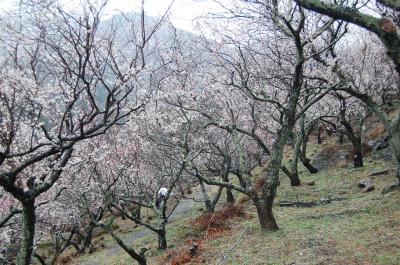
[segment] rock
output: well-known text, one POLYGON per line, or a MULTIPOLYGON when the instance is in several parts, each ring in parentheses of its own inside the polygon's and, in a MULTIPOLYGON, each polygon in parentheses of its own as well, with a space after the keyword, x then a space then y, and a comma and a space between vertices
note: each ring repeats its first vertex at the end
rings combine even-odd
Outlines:
POLYGON ((368 176, 372 176, 370 177, 374 176, 387 175, 388 175, 389 171, 390 170, 387 169, 383 170, 375 171, 368 176))
POLYGON ((382 140, 377 141, 375 146, 374 147, 375 150, 379 150, 386 149, 389 145, 389 140, 387 136, 386 138, 385 138, 382 140))
POLYGON ((306 184, 310 186, 314 186, 315 185, 315 181, 309 181, 311 182, 306 182, 306 184))
POLYGON ((293 261, 289 261, 284 264, 286 265, 293 265, 296 263, 293 261))
POLYGON ((340 163, 344 160, 346 159, 347 151, 345 150, 341 150, 336 147, 328 147, 323 149, 313 157, 312 164, 313 166, 319 170, 321 170, 333 167, 340 163))
POLYGON ((372 182, 370 178, 366 178, 358 182, 358 187, 361 188, 362 188, 363 192, 368 192, 374 190, 374 184, 373 186, 372 182))
POLYGON ((372 184, 372 182, 370 178, 367 178, 363 179, 358 182, 358 186, 359 188, 363 188, 367 186, 372 184))
POLYGON ((319 201, 320 204, 327 204, 331 202, 331 199, 329 198, 321 198, 319 201))
POLYGON ((386 194, 396 190, 399 190, 400 192, 400 182, 395 183, 391 184, 390 184, 384 187, 382 191, 382 194, 386 194))
POLYGON ((372 184, 368 186, 367 186, 362 189, 363 192, 369 192, 374 190, 375 188, 373 184, 372 184))
POLYGON ((198 245, 199 244, 195 243, 193 245, 189 247, 189 253, 191 257, 194 257, 196 254, 198 250, 198 245))
POLYGON ((368 146, 370 147, 374 147, 377 143, 377 142, 373 140, 369 140, 367 143, 368 146))

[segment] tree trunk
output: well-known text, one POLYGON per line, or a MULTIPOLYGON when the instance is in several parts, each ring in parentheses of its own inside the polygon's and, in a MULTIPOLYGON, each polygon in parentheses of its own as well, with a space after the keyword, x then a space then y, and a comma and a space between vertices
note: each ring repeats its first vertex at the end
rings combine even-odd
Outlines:
POLYGON ((293 38, 298 52, 298 60, 295 67, 293 77, 293 82, 289 94, 289 98, 287 106, 284 110, 285 115, 281 125, 281 129, 278 131, 276 139, 271 150, 270 161, 266 169, 265 175, 263 177, 264 184, 261 188, 261 206, 257 210, 261 228, 268 230, 277 230, 278 226, 274 217, 272 209, 274 199, 276 195, 277 186, 279 185, 279 174, 281 167, 283 156, 283 150, 296 122, 296 111, 298 104, 303 81, 303 68, 304 60, 303 47, 299 35, 295 35, 293 38))
POLYGON ((106 227, 106 228, 110 234, 120 247, 131 257, 138 262, 139 265, 147 265, 147 262, 145 256, 144 256, 146 249, 143 249, 138 253, 132 248, 128 246, 114 233, 110 227, 106 227))
POLYGON ((296 172, 292 172, 292 176, 291 174, 292 178, 290 180, 291 186, 300 186, 301 184, 301 183, 298 172, 297 173, 297 169, 296 168, 296 172))
POLYGON ((307 169, 311 174, 313 174, 318 173, 318 169, 314 167, 311 163, 311 160, 306 157, 307 144, 308 142, 310 130, 305 135, 305 137, 303 138, 301 151, 299 155, 299 157, 302 163, 307 169))
POLYGON ((312 174, 318 173, 318 169, 314 167, 311 163, 310 159, 309 159, 306 157, 301 153, 299 157, 301 161, 304 166, 305 167, 306 167, 308 171, 312 174))
POLYGON ((317 142, 318 144, 322 144, 322 140, 321 136, 322 128, 321 126, 318 126, 317 137, 317 142))
POLYGON ((214 212, 214 207, 212 207, 212 204, 210 199, 207 193, 204 183, 200 178, 199 181, 199 182, 201 190, 203 196, 206 209, 207 212, 214 212))
MULTIPOLYGON (((223 181, 228 183, 229 181, 229 174, 231 166, 231 161, 229 157, 228 159, 224 159, 226 160, 224 164, 222 176, 223 181)), ((226 188, 226 199, 228 203, 234 203, 235 201, 232 191, 230 188, 226 188)))
POLYGON ((389 143, 392 149, 393 154, 393 158, 395 162, 396 166, 396 176, 398 179, 400 184, 400 137, 399 124, 396 125, 398 126, 391 126, 390 131, 389 129, 390 133, 389 143))
POLYGON ((84 253, 86 249, 90 246, 92 241, 92 236, 94 227, 95 226, 90 223, 88 228, 85 232, 83 244, 81 249, 81 253, 84 253))
POLYGON ((343 132, 339 132, 338 141, 339 144, 343 144, 344 142, 344 133, 343 132))
POLYGON ((299 156, 302 140, 303 137, 302 137, 301 133, 297 136, 296 141, 294 146, 293 155, 291 166, 291 176, 290 178, 291 186, 300 186, 301 183, 300 182, 298 171, 298 162, 299 156))
POLYGON ((272 209, 272 204, 267 206, 266 203, 261 200, 257 198, 252 198, 254 205, 256 206, 258 218, 261 228, 270 231, 278 230, 279 229, 273 214, 272 209))
POLYGON ((166 234, 165 225, 166 224, 162 224, 157 233, 158 237, 158 249, 161 250, 166 250, 167 246, 166 234))
POLYGON ((353 148, 353 163, 355 168, 364 166, 363 165, 363 160, 362 149, 361 140, 360 138, 356 138, 354 142, 352 142, 353 148))
POLYGON ((262 196, 259 200, 258 206, 256 205, 259 221, 262 228, 268 230, 277 230, 278 226, 274 217, 272 209, 274 199, 276 195, 277 187, 279 183, 279 173, 283 156, 283 149, 291 131, 292 126, 290 124, 295 124, 290 122, 289 121, 289 126, 283 126, 278 134, 278 136, 273 146, 270 158, 270 161, 266 170, 266 173, 264 177, 265 184, 261 189, 262 196))
MULTIPOLYGON (((235 201, 232 191, 230 188, 226 188, 226 201, 229 203, 234 203, 235 201)), ((225 173, 224 171, 223 177, 223 181, 225 182, 229 182, 229 180, 228 176, 229 172, 225 173)))
POLYGON ((35 214, 34 199, 32 200, 26 201, 22 203, 23 207, 22 218, 22 242, 21 247, 18 254, 16 264, 19 265, 29 265, 31 262, 33 251, 34 238, 35 230, 36 215, 35 214))
POLYGON ((227 188, 226 191, 227 202, 230 203, 234 203, 235 201, 232 191, 230 188, 227 188))

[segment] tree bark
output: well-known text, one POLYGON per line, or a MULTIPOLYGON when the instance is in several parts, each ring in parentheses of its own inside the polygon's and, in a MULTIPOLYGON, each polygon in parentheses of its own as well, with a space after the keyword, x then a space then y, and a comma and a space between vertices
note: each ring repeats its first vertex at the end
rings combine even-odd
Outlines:
POLYGON ((299 157, 301 161, 304 166, 305 167, 306 167, 308 171, 312 174, 318 173, 318 169, 314 167, 311 163, 311 160, 308 158, 301 152, 299 156, 299 157))
POLYGON ((235 201, 233 194, 231 189, 227 188, 226 190, 226 194, 227 202, 230 203, 234 203, 235 201))
POLYGON ((339 144, 343 144, 344 142, 344 133, 340 131, 337 133, 339 134, 338 137, 338 142, 339 144))
MULTIPOLYGON (((374 17, 374 16, 362 13, 356 9, 350 7, 342 6, 335 4, 325 3, 321 1, 313 0, 295 0, 296 3, 303 7, 321 14, 329 16, 335 19, 346 21, 361 27, 376 34, 383 43, 387 51, 388 56, 390 57, 395 65, 396 71, 400 77, 400 37, 395 28, 388 32, 381 25, 381 19, 374 17)), ((395 1, 382 1, 380 2, 388 2, 395 3, 395 1)), ((397 2, 395 6, 398 6, 397 2)), ((387 3, 386 5, 390 7, 387 3)))
POLYGON ((199 182, 202 194, 203 194, 204 201, 207 213, 208 212, 214 212, 214 207, 212 207, 211 200, 210 200, 205 187, 204 182, 200 179, 199 178, 199 182))
POLYGON ((278 230, 279 229, 273 214, 272 209, 272 205, 266 205, 266 203, 261 200, 254 198, 253 197, 253 202, 256 207, 258 218, 261 228, 270 231, 278 230))
POLYGON ((400 184, 400 132, 399 130, 400 124, 395 124, 393 125, 392 125, 389 131, 390 131, 390 134, 389 143, 392 149, 393 154, 393 158, 395 162, 396 166, 396 176, 398 179, 400 184))
POLYGON ((300 186, 301 183, 299 178, 298 169, 298 163, 300 151, 302 140, 302 135, 301 131, 297 137, 296 136, 296 141, 294 147, 292 160, 291 167, 291 179, 290 177, 291 186, 300 186))
MULTIPOLYGON (((229 176, 231 165, 231 160, 229 156, 225 161, 223 170, 222 174, 222 178, 224 182, 229 182, 229 176)), ((226 188, 226 199, 228 203, 234 203, 235 201, 232 191, 232 189, 228 188, 226 188)))
POLYGON ((272 209, 274 199, 276 195, 277 187, 279 183, 279 173, 283 156, 283 150, 288 138, 292 128, 295 123, 289 120, 288 125, 284 125, 281 129, 273 146, 269 163, 264 178, 265 183, 261 191, 262 194, 258 208, 256 205, 259 220, 260 224, 263 229, 270 230, 277 230, 278 226, 274 217, 272 209))
POLYGON ((86 249, 90 246, 92 241, 92 237, 94 226, 94 225, 90 223, 89 226, 85 232, 84 237, 84 239, 81 250, 81 253, 84 253, 86 249))
POLYGON ((314 167, 311 163, 311 161, 306 155, 307 148, 307 144, 309 139, 309 135, 311 131, 310 129, 309 131, 305 132, 305 136, 303 137, 302 144, 301 153, 300 151, 299 157, 304 167, 312 174, 318 173, 318 169, 314 167))
MULTIPOLYGON (((235 201, 232 191, 232 189, 228 188, 226 188, 226 201, 229 203, 234 203, 235 201)), ((227 174, 224 174, 223 177, 223 181, 225 182, 229 182, 229 180, 227 174)))
POLYGON ((322 127, 320 126, 318 126, 317 137, 317 142, 318 144, 322 144, 322 137, 321 139, 322 127))
POLYGON ((278 132, 271 151, 270 161, 267 167, 265 175, 263 176, 264 184, 261 191, 261 196, 263 204, 261 208, 256 210, 258 211, 261 227, 268 230, 277 230, 278 226, 274 217, 272 210, 273 201, 276 195, 277 186, 279 185, 279 174, 283 157, 283 150, 296 122, 296 111, 298 106, 300 94, 303 86, 303 76, 304 56, 302 42, 300 38, 300 30, 292 33, 294 42, 298 53, 298 59, 294 71, 292 84, 289 93, 289 98, 287 106, 284 110, 284 117, 282 121, 281 128, 278 132))
POLYGON ((165 228, 165 224, 161 224, 159 228, 157 233, 158 237, 158 249, 161 250, 166 250, 167 248, 166 232, 165 228))
POLYGON ((23 206, 22 217, 22 242, 20 250, 18 254, 16 264, 19 265, 29 265, 31 262, 33 251, 35 228, 36 216, 35 212, 34 199, 22 202, 23 206))
POLYGON ((362 144, 362 139, 361 141, 362 135, 362 127, 365 119, 361 119, 357 130, 354 130, 353 127, 350 122, 346 118, 346 111, 347 111, 345 99, 342 96, 338 95, 339 99, 341 102, 341 108, 339 116, 340 118, 340 122, 344 128, 345 131, 340 133, 345 133, 348 138, 352 144, 353 152, 352 151, 353 159, 353 163, 354 167, 362 167, 363 165, 362 144))
POLYGON ((139 265, 147 265, 147 263, 146 259, 144 255, 145 250, 138 253, 132 248, 128 246, 115 234, 114 233, 110 227, 107 227, 107 229, 110 234, 120 247, 135 260, 137 261, 139 265))
POLYGON ((363 167, 363 156, 362 151, 361 138, 356 137, 354 143, 352 140, 353 152, 353 164, 355 168, 359 167, 363 167))

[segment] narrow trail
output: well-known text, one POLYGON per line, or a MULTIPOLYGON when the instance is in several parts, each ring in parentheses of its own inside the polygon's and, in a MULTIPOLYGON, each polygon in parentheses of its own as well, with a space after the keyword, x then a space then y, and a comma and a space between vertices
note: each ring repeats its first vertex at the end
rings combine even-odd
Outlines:
MULTIPOLYGON (((111 257, 121 255, 124 251, 114 240, 109 242, 105 243, 105 248, 100 250, 96 250, 95 255, 92 254, 84 256, 80 258, 75 261, 74 265, 106 265, 111 257)), ((178 219, 184 216, 196 203, 193 199, 189 198, 183 198, 177 206, 174 211, 169 218, 169 224, 171 224, 178 219)), ((135 231, 124 234, 120 236, 128 246, 132 246, 136 240, 144 237, 150 233, 153 233, 149 229, 142 227, 138 227, 135 231)), ((189 196, 199 201, 202 196, 200 191, 196 191, 196 192, 189 196)))

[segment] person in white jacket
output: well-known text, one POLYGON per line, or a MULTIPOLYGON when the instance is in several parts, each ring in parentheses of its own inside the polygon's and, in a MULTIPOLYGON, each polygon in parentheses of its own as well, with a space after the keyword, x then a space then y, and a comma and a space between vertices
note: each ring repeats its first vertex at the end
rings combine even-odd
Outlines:
POLYGON ((157 195, 156 205, 157 209, 159 209, 161 204, 162 200, 164 200, 168 192, 168 189, 164 187, 161 187, 158 192, 157 195))

